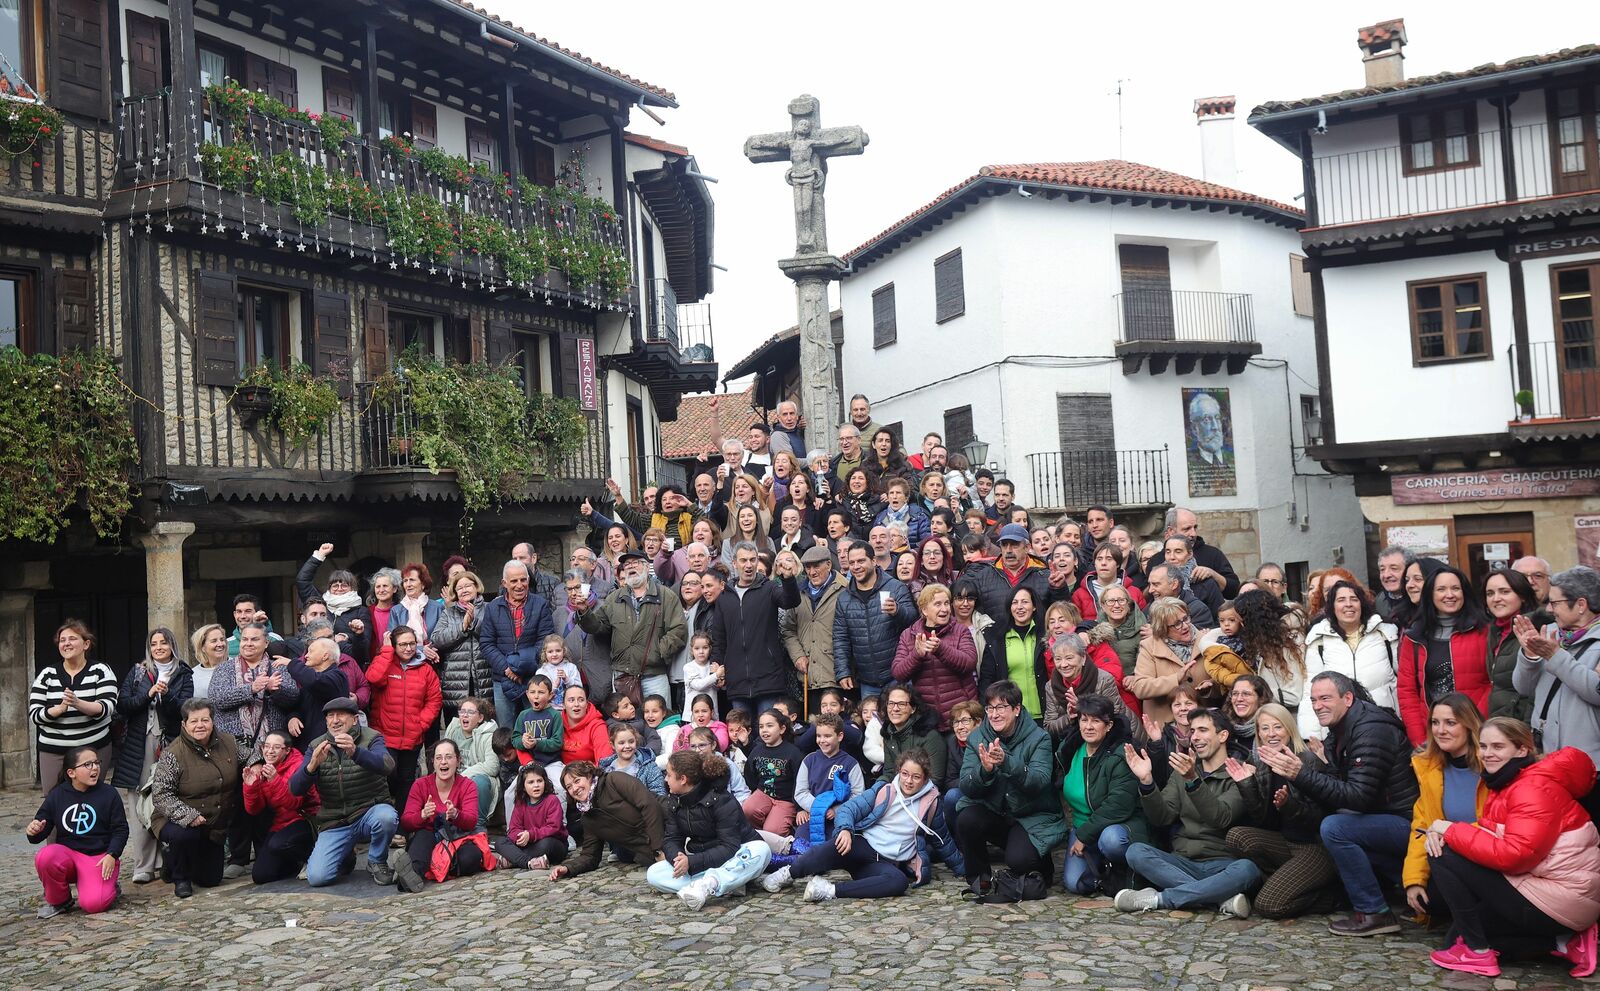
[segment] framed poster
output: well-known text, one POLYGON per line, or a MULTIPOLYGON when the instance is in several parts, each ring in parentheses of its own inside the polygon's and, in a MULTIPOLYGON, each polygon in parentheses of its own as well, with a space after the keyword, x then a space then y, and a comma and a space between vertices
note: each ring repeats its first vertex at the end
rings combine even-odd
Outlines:
POLYGON ((1192 497, 1237 495, 1236 465, 1231 420, 1231 409, 1228 387, 1213 388, 1183 388, 1183 398, 1188 494, 1192 497))
POLYGON ((1415 520, 1381 524, 1381 544, 1386 547, 1392 545, 1404 547, 1420 557, 1431 557, 1446 563, 1452 563, 1451 556, 1455 541, 1454 524, 1453 519, 1415 520))
POLYGON ((1593 568, 1600 568, 1600 514, 1579 514, 1574 517, 1576 551, 1578 564, 1593 568))

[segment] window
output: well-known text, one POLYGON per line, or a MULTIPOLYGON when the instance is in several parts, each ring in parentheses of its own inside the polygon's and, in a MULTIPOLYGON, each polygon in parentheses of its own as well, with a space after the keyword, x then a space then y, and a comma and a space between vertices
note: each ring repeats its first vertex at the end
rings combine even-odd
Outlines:
POLYGON ((231 70, 228 54, 224 51, 217 48, 203 45, 197 49, 197 57, 202 87, 220 84, 227 78, 236 74, 231 70))
POLYGON ((1283 567, 1287 589, 1287 593, 1293 601, 1299 602, 1304 600, 1309 582, 1309 563, 1305 561, 1285 562, 1283 567))
POLYGON ((34 82, 31 71, 32 65, 30 38, 35 6, 30 0, 0 0, 0 55, 4 56, 9 68, 0 70, 7 92, 26 92, 26 88, 34 82))
POLYGON ((409 108, 403 97, 397 94, 383 94, 378 101, 379 119, 379 131, 380 139, 400 132, 403 128, 397 128, 397 122, 407 119, 402 113, 402 107, 409 108))
POLYGON ((964 287, 962 254, 961 249, 956 249, 934 260, 934 276, 936 301, 936 323, 942 323, 964 314, 964 287))
POLYGON ((974 437, 972 407, 968 405, 944 411, 943 417, 943 435, 947 453, 959 453, 974 437))
POLYGON ((517 331, 513 335, 514 345, 518 350, 513 363, 519 370, 522 383, 527 395, 532 396, 542 392, 544 388, 542 362, 544 344, 543 335, 517 331))
POLYGON ((38 345, 35 324, 35 281, 33 275, 21 273, 0 272, 0 348, 15 346, 28 353, 35 353, 38 345))
POLYGON ((1405 115, 1400 118, 1403 149, 1403 172, 1407 175, 1479 165, 1479 148, 1475 108, 1469 105, 1423 113, 1405 115))
POLYGON ((239 290, 236 319, 238 330, 236 357, 239 369, 246 369, 257 364, 271 363, 285 365, 292 357, 290 342, 290 306, 287 294, 250 286, 241 286, 239 290))
POLYGON ((489 124, 468 118, 466 123, 467 157, 472 163, 484 165, 495 172, 500 172, 498 143, 489 124))
POLYGON ((894 343, 897 338, 894 283, 890 283, 874 291, 872 295, 873 315, 873 345, 876 350, 894 343))
POLYGON ((1323 443, 1323 429, 1320 413, 1320 400, 1318 396, 1302 394, 1300 398, 1300 408, 1302 424, 1304 446, 1309 447, 1317 446, 1323 443))
POLYGON ((1600 136, 1600 85, 1554 89, 1548 92, 1552 154, 1556 162, 1555 193, 1567 193, 1592 190, 1600 183, 1600 156, 1596 141, 1600 136))
POLYGON ((1483 274, 1408 283, 1414 362, 1420 364, 1443 361, 1488 358, 1491 344, 1486 295, 1486 280, 1483 274))
POLYGON ((1305 268, 1306 257, 1295 254, 1290 254, 1290 270, 1293 311, 1296 315, 1314 317, 1314 301, 1311 275, 1305 268))
POLYGON ((435 316, 391 310, 388 317, 389 325, 389 353, 391 361, 397 359, 407 348, 416 347, 422 355, 435 355, 434 340, 435 316))

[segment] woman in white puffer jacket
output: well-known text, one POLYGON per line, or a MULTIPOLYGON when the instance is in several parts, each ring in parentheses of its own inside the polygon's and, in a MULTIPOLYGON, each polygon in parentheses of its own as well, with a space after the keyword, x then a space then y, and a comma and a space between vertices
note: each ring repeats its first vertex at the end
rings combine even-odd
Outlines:
MULTIPOLYGON (((1399 635, 1397 628, 1384 621, 1375 611, 1369 594, 1353 583, 1341 581, 1329 593, 1323 615, 1310 629, 1305 638, 1305 665, 1307 680, 1300 698, 1310 699, 1310 681, 1323 671, 1330 670, 1350 676, 1368 692, 1375 704, 1397 714, 1396 663, 1399 635)), ((1311 706, 1303 702, 1298 712, 1299 729, 1303 737, 1320 739, 1327 736, 1311 706)))

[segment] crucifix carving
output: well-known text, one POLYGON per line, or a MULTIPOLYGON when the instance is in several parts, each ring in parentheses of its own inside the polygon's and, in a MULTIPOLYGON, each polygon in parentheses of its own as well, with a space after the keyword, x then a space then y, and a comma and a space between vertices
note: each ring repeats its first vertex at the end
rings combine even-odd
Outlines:
POLYGON ((868 136, 860 127, 852 126, 822 128, 820 122, 820 105, 815 97, 803 95, 791 101, 787 108, 792 120, 791 131, 756 135, 747 139, 743 153, 754 163, 788 162, 787 180, 793 190, 796 231, 796 256, 827 255, 824 194, 829 158, 842 155, 860 155, 869 142, 868 136))

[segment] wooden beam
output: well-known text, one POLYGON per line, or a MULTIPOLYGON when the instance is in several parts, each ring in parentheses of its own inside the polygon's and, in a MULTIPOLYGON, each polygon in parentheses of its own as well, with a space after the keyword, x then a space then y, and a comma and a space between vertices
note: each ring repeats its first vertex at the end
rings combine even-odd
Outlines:
POLYGON ((514 176, 521 175, 518 144, 515 122, 516 115, 515 108, 516 81, 508 75, 504 80, 501 101, 501 120, 502 170, 514 176))
POLYGON ((378 62, 377 25, 369 20, 362 37, 362 74, 361 93, 363 122, 369 144, 376 148, 378 140, 380 112, 379 107, 380 86, 377 66, 378 62))
POLYGON ((170 0, 168 7, 170 54, 171 95, 168 104, 171 157, 184 168, 188 168, 196 152, 194 145, 197 136, 189 126, 190 118, 198 119, 200 112, 200 76, 196 49, 194 0, 170 0))

